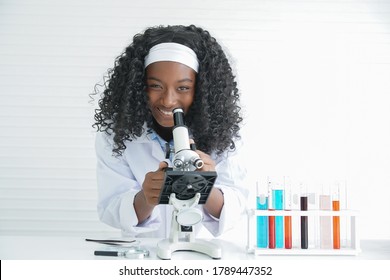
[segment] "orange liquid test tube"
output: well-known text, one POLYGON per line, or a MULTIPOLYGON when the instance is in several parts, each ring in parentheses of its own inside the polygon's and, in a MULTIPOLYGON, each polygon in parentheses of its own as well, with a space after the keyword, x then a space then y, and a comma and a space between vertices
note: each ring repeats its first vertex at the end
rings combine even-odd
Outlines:
MULTIPOLYGON (((284 245, 285 249, 292 249, 292 216, 287 216, 287 214, 284 218, 284 245)), ((292 189, 291 182, 288 177, 284 177, 284 183, 285 195, 284 204, 285 202, 284 209, 289 212, 292 208, 292 189)))
POLYGON ((284 219, 285 237, 285 248, 287 249, 291 249, 292 247, 292 217, 290 216, 285 216, 284 219))
MULTIPOLYGON (((340 249, 340 217, 338 216, 333 216, 333 248, 336 249, 340 249)), ((332 203, 332 210, 335 211, 339 211, 340 209, 340 204, 339 200, 333 200, 332 203)))

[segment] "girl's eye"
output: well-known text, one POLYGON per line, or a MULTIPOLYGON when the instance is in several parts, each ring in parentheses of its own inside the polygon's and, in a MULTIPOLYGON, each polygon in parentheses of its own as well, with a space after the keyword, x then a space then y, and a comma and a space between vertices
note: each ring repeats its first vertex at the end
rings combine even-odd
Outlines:
POLYGON ((150 88, 157 89, 162 88, 160 85, 156 84, 151 84, 147 86, 150 88))
POLYGON ((185 86, 182 86, 178 87, 179 92, 180 91, 184 91, 189 90, 189 87, 185 86))

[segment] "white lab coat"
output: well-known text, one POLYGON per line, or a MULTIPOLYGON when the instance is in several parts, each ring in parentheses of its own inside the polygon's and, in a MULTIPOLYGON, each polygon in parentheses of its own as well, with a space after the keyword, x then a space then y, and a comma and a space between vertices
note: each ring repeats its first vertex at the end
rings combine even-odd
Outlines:
MULTIPOLYGON (((121 229, 123 234, 127 236, 150 237, 158 237, 167 238, 169 235, 172 211, 172 205, 157 205, 152 214, 147 220, 139 224, 133 204, 135 195, 141 190, 145 175, 148 172, 157 170, 159 163, 165 160, 165 154, 158 142, 150 139, 150 135, 146 132, 135 140, 125 142, 126 147, 121 157, 117 157, 112 153, 113 137, 99 131, 96 136, 97 172, 98 196, 98 213, 101 221, 113 227, 121 229)), ((214 236, 218 236, 228 229, 233 227, 242 216, 245 210, 247 196, 248 192, 244 183, 246 172, 236 158, 237 152, 230 152, 226 155, 218 157, 212 156, 216 163, 217 179, 214 185, 222 191, 224 196, 224 205, 219 219, 214 218, 205 211, 202 205, 197 206, 203 213, 203 219, 202 223, 214 236)), ((195 231, 199 231, 201 224, 197 224, 195 231)))

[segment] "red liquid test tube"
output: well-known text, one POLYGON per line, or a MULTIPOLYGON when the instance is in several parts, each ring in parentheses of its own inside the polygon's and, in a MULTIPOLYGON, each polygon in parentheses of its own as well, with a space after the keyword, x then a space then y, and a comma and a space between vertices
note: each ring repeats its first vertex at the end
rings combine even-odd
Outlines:
POLYGON ((276 245, 275 232, 275 216, 269 216, 269 249, 275 249, 276 245))

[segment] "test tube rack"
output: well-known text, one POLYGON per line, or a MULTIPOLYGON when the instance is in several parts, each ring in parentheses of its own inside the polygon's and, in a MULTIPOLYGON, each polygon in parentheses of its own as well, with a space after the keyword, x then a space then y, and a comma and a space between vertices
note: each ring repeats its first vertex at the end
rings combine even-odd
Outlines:
POLYGON ((357 229, 357 217, 358 212, 353 210, 342 210, 338 211, 326 210, 309 210, 305 211, 297 210, 276 210, 278 211, 247 209, 247 215, 248 221, 247 252, 256 255, 324 255, 335 256, 339 255, 342 256, 356 256, 361 252, 359 239, 357 229), (349 222, 349 229, 350 233, 348 237, 349 245, 347 246, 343 246, 339 249, 324 249, 316 247, 310 247, 307 249, 301 249, 300 247, 294 246, 290 249, 280 248, 269 249, 271 248, 258 248, 256 244, 254 234, 257 234, 256 223, 256 216, 289 216, 298 218, 302 216, 314 217, 316 219, 322 216, 332 216, 346 217, 349 222))

